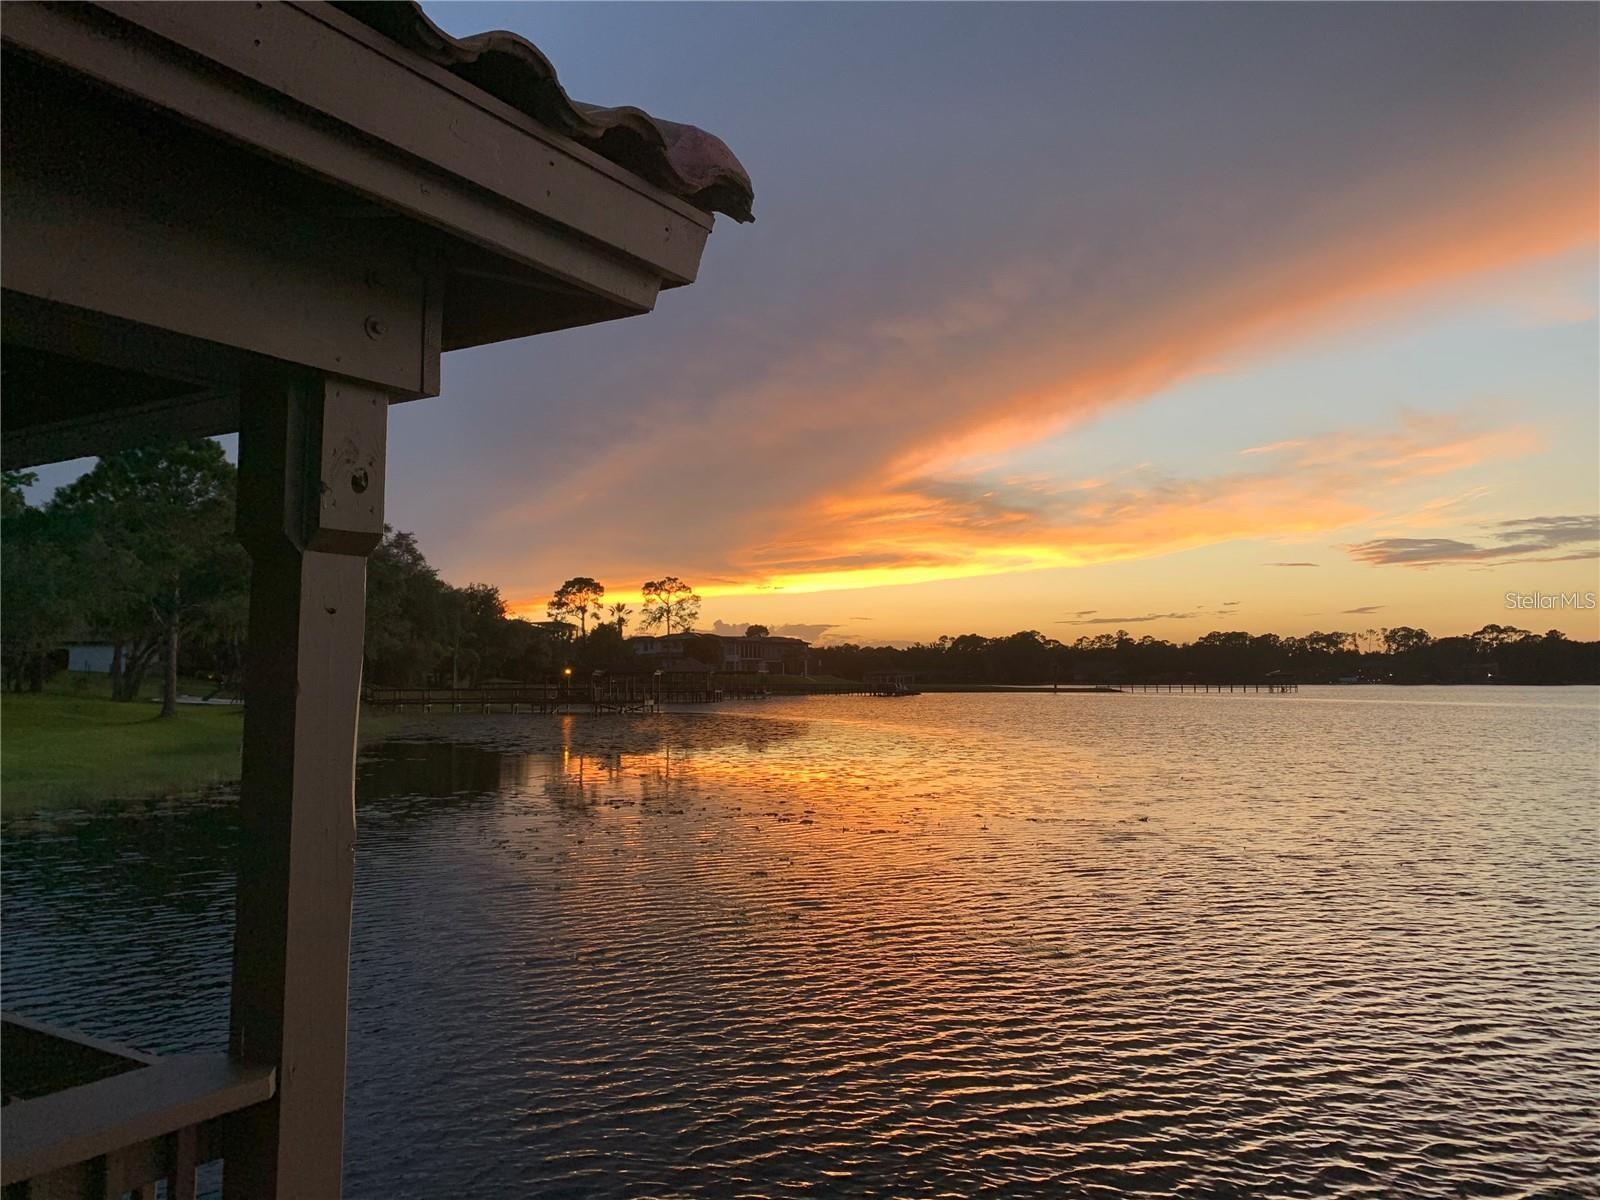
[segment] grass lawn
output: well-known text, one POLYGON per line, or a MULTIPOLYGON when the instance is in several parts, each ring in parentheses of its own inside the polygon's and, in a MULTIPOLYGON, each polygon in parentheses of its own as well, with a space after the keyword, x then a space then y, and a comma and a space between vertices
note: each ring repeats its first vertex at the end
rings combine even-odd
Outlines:
MULTIPOLYGON (((127 703, 111 702, 105 676, 60 675, 42 693, 0 694, 0 806, 6 814, 56 807, 75 807, 121 799, 138 799, 183 793, 238 779, 243 721, 242 707, 180 705, 175 718, 158 718, 159 679, 146 681, 144 697, 127 703)), ((772 694, 811 694, 858 690, 860 684, 834 677, 731 676, 745 686, 765 686, 772 694)), ((360 741, 381 740, 415 723, 414 715, 362 711, 360 741)), ((180 694, 209 695, 213 686, 199 680, 180 679, 180 694)))
MULTIPOLYGON (((46 807, 71 806, 119 798, 155 796, 190 790, 238 778, 243 708, 181 705, 175 718, 159 719, 159 706, 144 698, 121 704, 106 698, 107 684, 103 677, 87 685, 67 680, 49 685, 44 692, 0 695, 0 804, 7 813, 46 807)), ((179 691, 203 694, 198 684, 179 691)))
MULTIPOLYGON (((175 718, 159 719, 159 707, 147 697, 157 695, 160 681, 146 683, 147 696, 124 704, 109 700, 107 679, 59 676, 41 693, 0 695, 0 805, 7 814, 53 807, 73 807, 115 799, 144 798, 187 792, 238 779, 243 719, 242 707, 180 705, 175 718)), ((362 714, 362 738, 380 737, 405 722, 385 714, 362 714)), ((180 680, 180 694, 206 695, 213 689, 202 681, 180 680)))

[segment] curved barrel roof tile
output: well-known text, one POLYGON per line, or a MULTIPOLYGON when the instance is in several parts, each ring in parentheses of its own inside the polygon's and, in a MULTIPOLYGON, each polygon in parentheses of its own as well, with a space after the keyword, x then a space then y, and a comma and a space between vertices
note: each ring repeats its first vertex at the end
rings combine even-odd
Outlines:
POLYGON ((535 45, 511 31, 489 31, 458 40, 437 27, 413 0, 336 0, 336 6, 357 20, 552 129, 583 144, 618 165, 707 212, 722 212, 741 222, 753 221, 753 187, 746 171, 724 141, 698 127, 662 120, 632 106, 608 108, 572 101, 560 84, 554 67, 535 45))

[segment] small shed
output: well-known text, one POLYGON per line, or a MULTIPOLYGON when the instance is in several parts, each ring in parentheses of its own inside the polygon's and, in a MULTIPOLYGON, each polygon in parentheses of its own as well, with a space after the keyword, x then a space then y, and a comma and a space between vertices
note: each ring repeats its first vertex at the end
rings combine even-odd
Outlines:
POLYGON ((161 1060, 19 1017, 7 1017, 0 1173, 8 1194, 88 1196, 194 1195, 196 1162, 223 1158, 225 1196, 329 1198, 340 1193, 348 956, 355 842, 353 774, 363 640, 365 559, 383 532, 387 407, 437 394, 442 352, 650 312, 662 291, 692 283, 716 212, 748 221, 753 195, 743 167, 715 136, 629 108, 603 109, 570 100, 538 49, 511 33, 450 38, 413 3, 106 3, 6 5, 3 24, 3 464, 19 468, 175 437, 240 433, 239 532, 253 559, 241 817, 229 1046, 215 1054, 161 1060))

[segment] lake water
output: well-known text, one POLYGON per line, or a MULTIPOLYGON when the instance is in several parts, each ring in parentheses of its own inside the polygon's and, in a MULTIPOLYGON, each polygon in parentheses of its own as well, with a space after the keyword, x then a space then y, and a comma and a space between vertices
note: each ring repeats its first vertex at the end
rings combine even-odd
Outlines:
MULTIPOLYGON (((350 1031, 346 1191, 349 1196, 1205 1196, 1600 1196, 1600 690, 1303 688, 1297 695, 953 695, 775 700, 658 717, 432 717, 362 754, 350 1031)), ((161 1052, 224 1046, 235 821, 226 795, 4 824, 5 1007, 161 1052)))

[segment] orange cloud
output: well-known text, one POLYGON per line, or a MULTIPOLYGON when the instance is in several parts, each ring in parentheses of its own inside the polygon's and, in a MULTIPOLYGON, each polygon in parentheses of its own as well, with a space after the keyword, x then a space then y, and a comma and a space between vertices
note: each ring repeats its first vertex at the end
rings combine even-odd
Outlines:
POLYGON ((920 477, 873 493, 836 497, 812 508, 804 528, 750 550, 751 581, 711 590, 709 594, 735 594, 755 588, 808 592, 882 586, 1093 564, 1165 553, 1244 538, 1296 538, 1318 535, 1382 516, 1384 501, 1409 484, 1490 460, 1527 454, 1538 441, 1525 427, 1473 432, 1452 419, 1418 416, 1394 430, 1337 433, 1270 447, 1270 460, 1255 469, 1196 479, 1164 478, 1145 472, 1118 484, 920 477))

